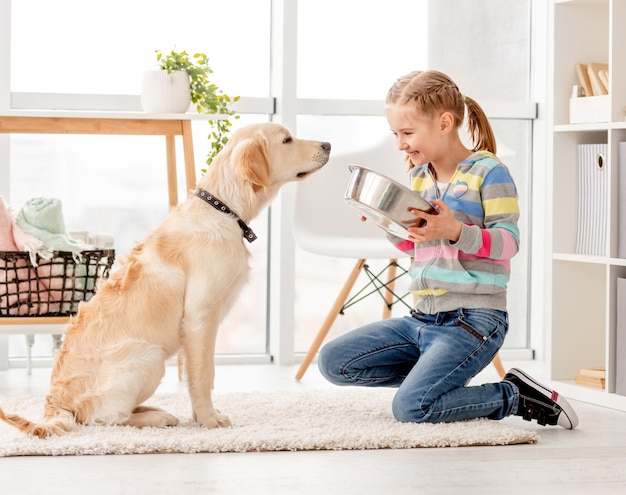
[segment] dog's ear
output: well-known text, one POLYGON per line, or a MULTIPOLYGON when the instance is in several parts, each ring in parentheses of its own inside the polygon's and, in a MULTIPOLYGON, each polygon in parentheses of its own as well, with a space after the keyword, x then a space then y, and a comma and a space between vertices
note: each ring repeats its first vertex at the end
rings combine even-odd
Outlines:
POLYGON ((236 148, 234 153, 235 163, 244 178, 252 183, 255 189, 264 188, 268 187, 270 174, 269 167, 268 146, 268 142, 266 138, 260 134, 250 138, 246 139, 239 143, 236 148))

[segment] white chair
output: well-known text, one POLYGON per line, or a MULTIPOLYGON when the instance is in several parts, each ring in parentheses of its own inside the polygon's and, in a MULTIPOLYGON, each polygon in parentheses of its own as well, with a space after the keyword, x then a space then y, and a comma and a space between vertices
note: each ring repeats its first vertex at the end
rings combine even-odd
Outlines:
POLYGON ((384 231, 371 222, 362 222, 359 214, 344 202, 344 194, 350 178, 349 164, 357 164, 383 174, 403 184, 407 184, 407 167, 403 160, 404 154, 397 150, 391 137, 371 148, 354 153, 332 156, 322 170, 297 184, 293 231, 296 244, 306 251, 316 254, 342 258, 352 258, 357 260, 308 351, 296 376, 297 381, 301 379, 321 346, 337 316, 352 302, 348 298, 361 272, 367 270, 370 281, 356 295, 361 298, 378 292, 383 298, 383 318, 390 318, 392 305, 405 299, 394 292, 395 281, 407 271, 398 264, 398 258, 409 258, 386 241, 384 231), (389 259, 387 267, 377 274, 370 271, 366 260, 389 259), (384 282, 380 277, 385 271, 387 276, 384 282))
MULTIPOLYGON (((296 380, 300 380, 313 360, 337 317, 353 300, 348 298, 361 272, 368 271, 370 282, 357 294, 359 298, 364 290, 371 289, 366 295, 377 293, 383 297, 383 319, 390 317, 392 305, 405 299, 394 292, 395 281, 407 271, 397 263, 399 258, 409 259, 387 241, 384 231, 371 222, 362 222, 359 214, 345 203, 344 194, 350 178, 349 164, 358 164, 385 175, 408 186, 407 166, 404 160, 404 153, 398 151, 391 135, 386 139, 370 148, 357 152, 340 155, 333 155, 323 169, 297 184, 294 216, 293 233, 296 244, 304 250, 315 254, 343 258, 352 258, 357 260, 315 337, 296 375, 296 380), (382 260, 389 260, 387 268, 378 274, 370 272, 366 260, 382 260), (387 271, 386 281, 381 280, 380 275, 387 271), (402 272, 397 274, 398 267, 402 272)), ((506 374, 497 355, 493 362, 501 378, 506 374)))

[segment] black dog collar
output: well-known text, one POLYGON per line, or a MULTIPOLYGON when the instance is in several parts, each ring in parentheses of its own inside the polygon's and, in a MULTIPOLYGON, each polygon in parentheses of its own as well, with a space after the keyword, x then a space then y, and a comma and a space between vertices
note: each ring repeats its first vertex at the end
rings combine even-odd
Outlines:
POLYGON ((195 195, 200 198, 219 211, 234 216, 243 232, 243 237, 250 243, 257 239, 256 234, 252 230, 244 221, 240 219, 238 215, 231 211, 230 208, 217 198, 210 193, 202 189, 196 189, 195 195))

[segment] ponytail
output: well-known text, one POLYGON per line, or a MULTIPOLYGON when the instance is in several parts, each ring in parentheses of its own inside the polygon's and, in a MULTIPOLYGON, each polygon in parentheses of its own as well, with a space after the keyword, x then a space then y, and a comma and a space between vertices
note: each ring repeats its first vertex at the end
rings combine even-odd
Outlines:
POLYGON ((474 146, 473 151, 486 150, 496 155, 497 149, 495 135, 490 123, 480 105, 470 97, 464 96, 466 109, 468 133, 474 146))

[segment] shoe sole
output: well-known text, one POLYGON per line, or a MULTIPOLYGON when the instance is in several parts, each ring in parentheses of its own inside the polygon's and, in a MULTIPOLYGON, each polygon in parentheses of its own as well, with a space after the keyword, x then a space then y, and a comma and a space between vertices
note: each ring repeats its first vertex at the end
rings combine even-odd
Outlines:
POLYGON ((528 385, 540 391, 549 399, 557 404, 562 410, 558 417, 557 424, 562 427, 568 429, 574 429, 578 424, 578 418, 576 413, 567 400, 554 390, 550 389, 536 381, 521 370, 516 368, 512 368, 506 372, 515 376, 528 385))

